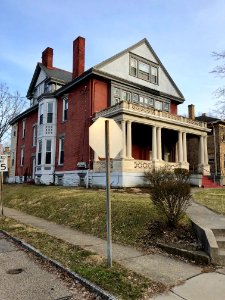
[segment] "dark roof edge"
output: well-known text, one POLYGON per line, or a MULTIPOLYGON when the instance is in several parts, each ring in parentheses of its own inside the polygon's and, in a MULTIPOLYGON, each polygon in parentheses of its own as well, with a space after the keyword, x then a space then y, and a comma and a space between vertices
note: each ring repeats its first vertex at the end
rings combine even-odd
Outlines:
POLYGON ((34 111, 38 108, 38 104, 35 105, 29 108, 12 119, 9 123, 11 125, 12 125, 18 121, 20 119, 24 117, 30 113, 30 112, 34 111))
POLYGON ((56 91, 55 91, 54 95, 57 96, 59 96, 65 92, 72 87, 80 82, 85 79, 92 74, 92 72, 93 68, 91 68, 87 70, 79 76, 74 79, 70 82, 65 85, 56 91))

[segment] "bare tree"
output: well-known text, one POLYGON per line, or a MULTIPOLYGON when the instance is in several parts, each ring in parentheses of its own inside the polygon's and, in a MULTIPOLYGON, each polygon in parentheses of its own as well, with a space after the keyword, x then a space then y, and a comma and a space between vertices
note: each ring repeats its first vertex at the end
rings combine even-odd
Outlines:
MULTIPOLYGON (((225 85, 223 86, 218 88, 215 92, 215 96, 219 99, 217 103, 216 104, 217 110, 216 108, 215 113, 221 117, 221 118, 225 118, 225 85)), ((220 53, 214 52, 212 53, 216 60, 221 61, 222 61, 222 64, 218 65, 210 72, 221 78, 225 78, 225 51, 220 53)))
POLYGON ((19 93, 15 92, 14 94, 10 93, 9 88, 5 83, 0 83, 0 143, 2 142, 3 138, 7 133, 10 127, 10 121, 14 118, 26 108, 26 102, 25 97, 21 97, 19 93))

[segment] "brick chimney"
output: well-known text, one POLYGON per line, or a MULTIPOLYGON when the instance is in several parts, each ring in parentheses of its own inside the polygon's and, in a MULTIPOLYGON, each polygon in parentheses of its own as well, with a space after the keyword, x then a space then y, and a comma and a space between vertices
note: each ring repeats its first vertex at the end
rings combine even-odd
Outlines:
POLYGON ((49 47, 47 47, 42 53, 42 64, 46 67, 51 69, 52 67, 53 69, 53 49, 49 47))
POLYGON ((191 104, 192 105, 188 105, 188 117, 193 120, 195 120, 195 105, 191 104))
POLYGON ((76 78, 84 72, 85 62, 85 40, 84 38, 79 36, 79 37, 76 38, 73 43, 73 68, 72 79, 76 78))

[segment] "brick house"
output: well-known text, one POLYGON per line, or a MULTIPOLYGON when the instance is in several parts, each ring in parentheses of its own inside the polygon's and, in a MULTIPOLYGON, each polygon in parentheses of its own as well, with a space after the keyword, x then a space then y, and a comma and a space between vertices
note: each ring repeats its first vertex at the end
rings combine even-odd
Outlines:
POLYGON ((105 186, 105 161, 90 149, 88 131, 90 124, 99 117, 113 118, 121 127, 123 134, 123 149, 112 162, 111 186, 135 186, 144 184, 144 172, 150 170, 164 166, 168 166, 173 169, 179 167, 189 169, 189 164, 187 147, 188 141, 194 137, 198 140, 198 171, 207 174, 209 173, 207 146, 207 134, 209 130, 205 122, 183 117, 177 115, 177 107, 184 102, 184 97, 152 48, 148 41, 144 39, 123 51, 85 71, 85 39, 79 36, 73 43, 73 64, 72 73, 58 69, 53 66, 53 49, 47 48, 42 54, 42 63, 38 63, 27 94, 31 107, 13 120, 11 124, 15 134, 12 134, 12 151, 11 156, 16 162, 9 180, 20 182, 27 178, 32 178, 38 183, 71 185, 75 186, 81 185, 85 182, 95 186, 105 186))
POLYGON ((200 116, 196 117, 196 120, 202 121, 207 123, 207 127, 212 130, 208 134, 208 139, 207 137, 208 145, 208 152, 209 162, 210 168, 212 175, 220 176, 224 177, 225 175, 225 121, 224 121, 220 119, 208 116, 206 114, 202 114, 202 116, 200 116))

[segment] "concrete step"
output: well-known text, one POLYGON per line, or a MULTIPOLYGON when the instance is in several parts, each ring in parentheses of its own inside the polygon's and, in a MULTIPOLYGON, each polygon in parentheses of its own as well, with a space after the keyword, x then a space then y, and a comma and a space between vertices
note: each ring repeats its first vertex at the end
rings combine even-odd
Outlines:
POLYGON ((225 250, 225 236, 216 236, 216 239, 219 249, 224 250, 225 250))
POLYGON ((220 249, 219 248, 218 257, 217 263, 222 264, 220 265, 225 265, 225 249, 222 250, 220 249))
POLYGON ((218 237, 225 237, 225 229, 212 229, 214 236, 215 234, 216 240, 217 238, 218 237))

